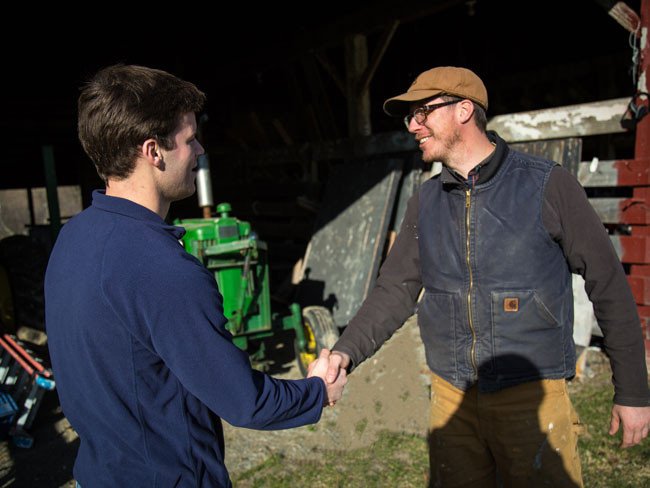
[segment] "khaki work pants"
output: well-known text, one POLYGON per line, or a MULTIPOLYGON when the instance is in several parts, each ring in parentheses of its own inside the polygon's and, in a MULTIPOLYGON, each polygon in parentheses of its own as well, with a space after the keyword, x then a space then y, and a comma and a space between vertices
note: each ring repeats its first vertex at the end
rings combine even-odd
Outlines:
POLYGON ((492 393, 479 393, 476 385, 464 393, 436 375, 432 375, 430 427, 429 432, 430 470, 429 486, 446 488, 465 487, 502 487, 506 488, 535 487, 583 487, 580 462, 577 449, 578 435, 583 429, 569 399, 565 380, 542 380, 529 382, 492 393))

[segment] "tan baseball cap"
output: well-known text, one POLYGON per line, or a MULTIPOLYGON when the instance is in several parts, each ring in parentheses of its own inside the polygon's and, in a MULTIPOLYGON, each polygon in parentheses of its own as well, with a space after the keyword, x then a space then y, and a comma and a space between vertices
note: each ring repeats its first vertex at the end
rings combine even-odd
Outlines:
POLYGON ((469 69, 445 66, 434 68, 424 72, 417 76, 406 93, 389 99, 384 102, 383 109, 388 115, 395 116, 408 114, 410 110, 410 103, 431 98, 441 94, 446 94, 461 97, 474 101, 487 110, 488 104, 487 90, 479 77, 469 69))

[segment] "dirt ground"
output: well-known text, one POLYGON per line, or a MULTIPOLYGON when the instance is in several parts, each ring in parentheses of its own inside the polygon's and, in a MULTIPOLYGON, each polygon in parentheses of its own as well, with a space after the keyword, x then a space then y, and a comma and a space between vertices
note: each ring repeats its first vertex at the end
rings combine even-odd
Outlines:
MULTIPOLYGON (((364 363, 351 375, 342 400, 334 407, 325 408, 319 424, 283 431, 256 431, 224 425, 226 444, 226 463, 232 477, 257 465, 273 453, 281 453, 289 459, 307 458, 316 449, 351 449, 369 445, 375 440, 377 432, 382 429, 419 434, 425 434, 427 422, 429 379, 416 321, 412 317, 375 356, 364 363)), ((33 447, 29 449, 18 448, 9 440, 0 441, 0 488, 73 488, 72 468, 80 440, 63 415, 54 392, 47 392, 30 432, 34 439, 33 447)), ((300 374, 296 363, 290 338, 286 337, 271 345, 274 363, 268 373, 283 378, 299 378, 300 374)))
MULTIPOLYGON (((415 318, 413 316, 374 356, 362 364, 351 374, 342 399, 333 407, 326 407, 318 424, 285 431, 253 431, 225 425, 226 463, 232 477, 255 466, 274 453, 282 454, 288 459, 308 458, 315 449, 340 450, 353 449, 370 445, 375 439, 378 431, 387 430, 425 435, 428 422, 429 381, 424 352, 415 318)), ((299 373, 296 364, 292 362, 288 371, 274 375, 286 378, 299 378, 299 373)))
MULTIPOLYGON (((232 477, 256 466, 275 453, 283 455, 289 462, 293 459, 307 459, 318 450, 347 450, 371 445, 380 430, 425 435, 428 422, 430 377, 425 362, 424 350, 414 315, 371 359, 363 363, 351 374, 342 399, 333 407, 325 408, 319 424, 281 431, 257 431, 233 427, 224 422, 226 449, 226 463, 232 477)), ((0 488, 73 488, 72 468, 80 440, 61 412, 55 393, 48 391, 30 433, 35 437, 32 449, 20 449, 7 440, 0 442, 0 488)), ((299 378, 300 374, 294 356, 291 337, 280 337, 271 347, 269 355, 274 360, 268 373, 281 378, 299 378)), ((589 363, 598 368, 599 361, 590 359, 589 363)), ((597 359, 603 354, 595 352, 593 358, 597 359)), ((571 382, 573 387, 580 387, 579 382, 571 382)), ((584 377, 591 376, 588 367, 584 377)))

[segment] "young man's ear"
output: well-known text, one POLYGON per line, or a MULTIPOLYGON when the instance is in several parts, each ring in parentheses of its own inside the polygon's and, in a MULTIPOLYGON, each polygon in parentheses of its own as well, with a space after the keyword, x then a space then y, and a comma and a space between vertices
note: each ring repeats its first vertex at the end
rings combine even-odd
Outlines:
POLYGON ((158 143, 155 139, 148 139, 141 145, 141 156, 155 166, 159 167, 163 164, 163 159, 160 147, 158 143))

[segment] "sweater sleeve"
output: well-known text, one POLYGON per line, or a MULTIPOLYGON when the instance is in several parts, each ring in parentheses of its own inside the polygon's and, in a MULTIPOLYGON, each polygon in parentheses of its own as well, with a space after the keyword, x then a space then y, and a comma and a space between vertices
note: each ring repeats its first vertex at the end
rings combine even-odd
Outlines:
POLYGON ((557 166, 551 171, 545 194, 543 210, 543 221, 552 238, 561 246, 572 273, 580 274, 585 279, 585 288, 590 300, 593 304, 596 317, 604 336, 604 347, 611 363, 615 390, 614 403, 626 406, 650 406, 650 393, 648 389, 644 342, 636 305, 622 266, 604 226, 588 200, 584 190, 576 179, 564 168, 557 166))
POLYGON ((417 299, 422 286, 417 235, 418 209, 418 194, 409 199, 401 228, 386 259, 382 265, 375 285, 355 316, 350 321, 339 340, 332 349, 346 353, 351 357, 351 370, 376 352, 381 346, 414 312, 417 299))
POLYGON ((298 380, 280 380, 252 369, 248 355, 233 344, 231 334, 225 327, 227 320, 223 314, 222 297, 212 274, 179 246, 178 250, 151 254, 148 260, 144 258, 133 263, 138 268, 125 271, 133 280, 123 286, 105 285, 106 292, 118 309, 117 315, 125 318, 124 324, 142 344, 161 360, 182 386, 211 410, 232 425, 265 430, 290 428, 317 422, 320 418, 325 396, 325 383, 318 377, 298 380))

